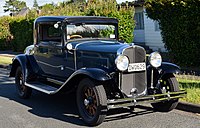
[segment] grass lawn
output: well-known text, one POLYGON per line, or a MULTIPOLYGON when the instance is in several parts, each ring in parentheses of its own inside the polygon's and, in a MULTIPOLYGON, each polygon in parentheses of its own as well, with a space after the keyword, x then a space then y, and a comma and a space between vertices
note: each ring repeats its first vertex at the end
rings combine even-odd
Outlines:
POLYGON ((194 79, 189 79, 177 78, 178 81, 181 88, 181 89, 185 89, 187 92, 187 96, 184 98, 180 99, 180 101, 188 102, 196 104, 200 104, 200 80, 194 79))
POLYGON ((0 65, 7 65, 12 63, 12 57, 0 56, 0 65))

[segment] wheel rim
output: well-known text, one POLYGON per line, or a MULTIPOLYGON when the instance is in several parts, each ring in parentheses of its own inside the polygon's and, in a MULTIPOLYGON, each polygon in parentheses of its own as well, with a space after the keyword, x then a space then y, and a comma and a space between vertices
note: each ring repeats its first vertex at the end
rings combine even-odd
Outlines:
POLYGON ((18 78, 18 86, 19 92, 21 95, 24 94, 26 88, 23 81, 23 76, 21 72, 20 71, 18 78))
POLYGON ((96 95, 93 89, 94 88, 89 87, 85 87, 83 91, 83 106, 86 114, 90 117, 94 117, 97 111, 97 100, 96 95))

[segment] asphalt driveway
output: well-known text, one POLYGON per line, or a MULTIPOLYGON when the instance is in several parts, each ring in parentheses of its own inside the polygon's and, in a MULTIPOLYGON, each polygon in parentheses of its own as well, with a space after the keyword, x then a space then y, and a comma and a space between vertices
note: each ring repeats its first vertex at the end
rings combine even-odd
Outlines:
MULTIPOLYGON (((5 69, 0 69, 0 128, 67 128, 86 127, 83 121, 79 118, 75 100, 75 95, 73 94, 68 95, 64 94, 50 96, 33 90, 33 94, 30 99, 25 100, 18 97, 16 93, 14 82, 14 78, 8 78, 9 71, 5 69)), ((177 110, 174 110, 168 113, 154 112, 152 108, 148 105, 138 106, 133 112, 128 109, 118 109, 109 111, 108 115, 104 123, 96 127, 109 128, 145 128, 200 128, 200 115, 186 112, 177 110)))

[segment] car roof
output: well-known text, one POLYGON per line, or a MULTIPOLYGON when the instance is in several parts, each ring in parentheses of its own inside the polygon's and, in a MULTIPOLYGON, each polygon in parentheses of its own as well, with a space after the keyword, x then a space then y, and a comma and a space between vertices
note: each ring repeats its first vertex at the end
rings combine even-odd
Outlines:
POLYGON ((114 24, 118 23, 118 20, 114 18, 103 17, 97 16, 40 16, 42 17, 38 17, 35 21, 36 23, 43 22, 52 22, 65 21, 69 23, 88 23, 86 22, 92 23, 90 22, 95 23, 107 23, 114 24))

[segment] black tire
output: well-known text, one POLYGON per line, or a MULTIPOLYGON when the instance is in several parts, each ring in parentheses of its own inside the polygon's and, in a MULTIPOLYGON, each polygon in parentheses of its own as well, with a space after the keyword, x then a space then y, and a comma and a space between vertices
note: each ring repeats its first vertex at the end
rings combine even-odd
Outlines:
POLYGON ((30 97, 32 93, 32 89, 27 86, 25 86, 23 78, 23 75, 21 67, 19 66, 16 71, 15 78, 16 89, 18 94, 20 98, 26 99, 30 97))
MULTIPOLYGON (((172 74, 168 74, 164 76, 163 76, 161 84, 161 87, 165 86, 166 87, 166 91, 174 92, 179 91, 179 88, 178 83, 174 75, 172 74)), ((172 99, 172 100, 161 102, 156 103, 152 103, 153 108, 157 111, 166 112, 173 110, 177 105, 178 103, 178 99, 172 99)))
POLYGON ((77 100, 77 104, 80 116, 81 116, 85 123, 86 123, 91 126, 95 126, 101 124, 104 120, 106 116, 107 110, 107 99, 105 90, 103 86, 104 85, 99 85, 95 82, 87 78, 86 78, 82 80, 81 81, 79 84, 76 95, 77 100))

